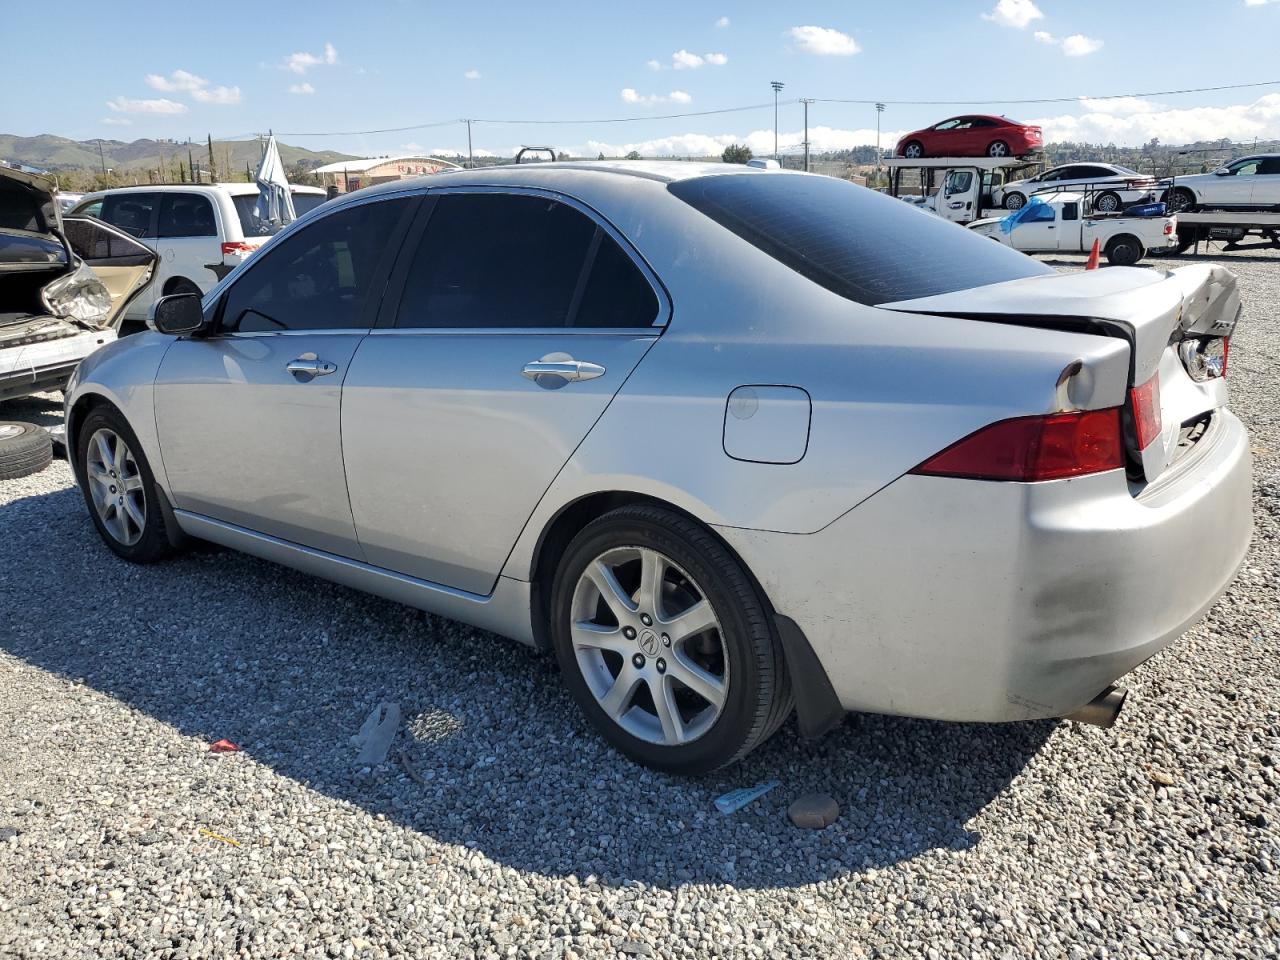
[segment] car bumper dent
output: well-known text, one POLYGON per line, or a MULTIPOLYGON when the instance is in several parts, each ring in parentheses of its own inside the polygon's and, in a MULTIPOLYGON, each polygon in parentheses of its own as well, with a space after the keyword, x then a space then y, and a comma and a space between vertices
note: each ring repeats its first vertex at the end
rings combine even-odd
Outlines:
POLYGON ((1167 474, 1135 496, 1121 471, 1046 483, 1002 483, 906 475, 816 534, 797 535, 719 528, 756 574, 777 611, 797 623, 820 661, 843 708, 960 721, 1009 721, 1063 716, 1080 708, 1115 680, 1169 644, 1196 622, 1228 587, 1246 553, 1252 531, 1251 460, 1245 427, 1229 411, 1219 410, 1202 440, 1167 474))

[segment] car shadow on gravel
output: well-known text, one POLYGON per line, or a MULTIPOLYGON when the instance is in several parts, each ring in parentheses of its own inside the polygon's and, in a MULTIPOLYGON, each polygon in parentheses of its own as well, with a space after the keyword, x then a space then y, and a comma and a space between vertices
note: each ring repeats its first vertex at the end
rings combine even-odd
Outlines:
MULTIPOLYGON (((560 684, 554 659, 490 635, 232 552, 203 550, 151 568, 121 563, 99 542, 75 488, 14 501, 0 510, 0 588, 8 616, 0 646, 28 663, 85 684, 176 729, 188 740, 167 749, 201 756, 221 737, 241 744, 242 753, 218 757, 216 764, 256 763, 370 815, 382 815, 427 839, 466 846, 508 868, 605 884, 728 883, 740 888, 789 887, 878 869, 932 850, 966 850, 982 840, 967 824, 1017 776, 1056 727, 1050 722, 991 726, 937 723, 871 715, 854 716, 819 742, 802 741, 791 724, 742 763, 712 776, 693 779, 657 774, 629 763, 592 733, 560 684), (351 737, 379 701, 398 702, 405 718, 389 762, 371 769, 357 767, 351 737), (789 801, 810 790, 828 792, 842 804, 840 820, 824 831, 798 831, 785 817, 789 801), (740 812, 722 817, 712 800, 727 790, 772 779, 782 785, 740 812)), ((359 816, 339 806, 333 816, 359 816)))
POLYGON ((60 425, 63 419, 62 395, 44 393, 5 401, 0 407, 0 420, 21 421, 35 424, 45 427, 60 425))

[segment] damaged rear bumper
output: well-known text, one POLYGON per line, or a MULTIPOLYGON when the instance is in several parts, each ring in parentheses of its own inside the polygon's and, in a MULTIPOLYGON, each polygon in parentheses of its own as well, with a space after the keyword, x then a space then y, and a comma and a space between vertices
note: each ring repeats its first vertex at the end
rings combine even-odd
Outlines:
POLYGON ((82 359, 100 347, 117 339, 117 334, 113 329, 87 330, 76 328, 82 331, 51 339, 0 348, 0 401, 47 390, 60 389, 67 381, 82 359))

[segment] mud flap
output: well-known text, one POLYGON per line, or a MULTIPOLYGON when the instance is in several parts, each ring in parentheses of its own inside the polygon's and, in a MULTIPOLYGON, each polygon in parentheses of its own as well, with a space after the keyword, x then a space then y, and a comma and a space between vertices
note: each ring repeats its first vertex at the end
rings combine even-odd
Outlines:
POLYGON ((787 616, 774 615, 792 683, 799 731, 803 737, 813 739, 823 736, 842 721, 846 712, 841 705, 825 670, 799 626, 787 616))

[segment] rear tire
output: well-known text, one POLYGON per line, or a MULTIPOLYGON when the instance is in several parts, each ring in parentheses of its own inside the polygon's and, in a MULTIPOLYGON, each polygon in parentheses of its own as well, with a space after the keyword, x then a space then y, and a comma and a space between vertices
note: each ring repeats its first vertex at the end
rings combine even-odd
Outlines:
POLYGON ((1128 235, 1122 235, 1112 239, 1107 245, 1105 252, 1109 263, 1115 266, 1129 266, 1134 264, 1142 258, 1144 252, 1141 242, 1135 237, 1128 235))
POLYGON ((639 764, 674 773, 702 774, 735 762, 771 736, 790 713, 794 703, 785 660, 768 608, 748 574, 719 540, 693 520, 661 507, 640 505, 616 509, 588 524, 569 544, 557 569, 551 604, 553 642, 565 683, 592 724, 614 747, 639 764))
POLYGON ((93 408, 80 425, 75 440, 77 478, 91 518, 105 544, 121 558, 136 563, 150 563, 169 557, 174 551, 168 536, 155 478, 136 435, 122 414, 109 405, 93 408))
POLYGON ((1106 213, 1116 212, 1121 209, 1122 203, 1120 196, 1116 193, 1112 191, 1108 191, 1099 195, 1094 205, 1095 210, 1106 213))
POLYGON ((42 427, 30 423, 9 421, 0 421, 0 480, 16 479, 42 471, 52 462, 52 440, 42 427))
POLYGON ((986 153, 987 157, 1007 157, 1011 155, 1008 143, 1002 140, 998 140, 992 142, 988 147, 986 153))

